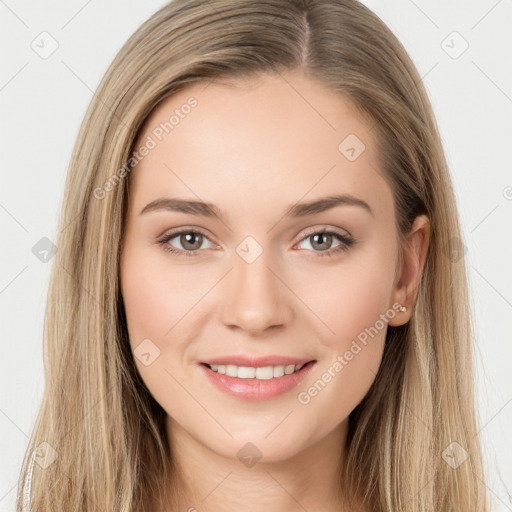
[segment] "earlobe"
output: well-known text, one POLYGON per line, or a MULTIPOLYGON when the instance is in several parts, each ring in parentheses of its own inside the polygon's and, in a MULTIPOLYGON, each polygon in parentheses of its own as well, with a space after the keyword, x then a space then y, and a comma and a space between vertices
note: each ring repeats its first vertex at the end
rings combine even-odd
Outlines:
POLYGON ((393 292, 391 304, 398 303, 401 307, 397 309, 395 317, 389 321, 389 325, 394 326, 402 325, 408 322, 411 316, 414 303, 418 292, 421 279, 427 256, 430 238, 430 223, 427 215, 419 215, 415 220, 408 235, 403 242, 400 250, 402 259, 401 271, 393 292))

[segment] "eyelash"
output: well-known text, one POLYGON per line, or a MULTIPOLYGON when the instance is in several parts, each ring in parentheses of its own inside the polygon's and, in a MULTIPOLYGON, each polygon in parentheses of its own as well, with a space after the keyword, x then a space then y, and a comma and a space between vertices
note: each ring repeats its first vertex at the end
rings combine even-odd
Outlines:
MULTIPOLYGON (((327 229, 321 229, 307 234, 299 241, 302 242, 313 235, 322 234, 326 234, 333 235, 342 243, 335 248, 325 251, 314 251, 321 257, 332 257, 342 252, 346 251, 356 243, 355 239, 327 229)), ((188 233, 199 234, 209 239, 206 234, 199 230, 183 229, 166 235, 158 241, 158 242, 166 252, 172 253, 179 256, 190 257, 195 257, 199 255, 200 250, 189 251, 185 251, 177 249, 168 244, 170 240, 184 233, 188 233)))

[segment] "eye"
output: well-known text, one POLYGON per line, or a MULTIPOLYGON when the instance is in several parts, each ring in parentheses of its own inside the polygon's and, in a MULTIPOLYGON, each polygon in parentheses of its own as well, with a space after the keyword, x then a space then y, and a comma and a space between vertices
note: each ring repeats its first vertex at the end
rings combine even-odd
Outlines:
POLYGON ((168 234, 158 241, 159 243, 165 251, 176 254, 180 256, 190 257, 197 256, 201 247, 203 244, 204 240, 209 240, 206 235, 199 231, 187 229, 168 234), (183 249, 177 248, 168 243, 175 238, 178 238, 178 242, 182 245, 183 249))
POLYGON ((339 233, 325 229, 313 232, 305 236, 301 241, 301 243, 305 241, 311 240, 310 246, 314 252, 318 253, 319 256, 333 256, 343 251, 347 250, 354 245, 355 241, 352 237, 339 233), (332 249, 329 248, 332 246, 333 240, 338 240, 340 243, 332 249))
MULTIPOLYGON (((200 231, 188 229, 183 229, 166 235, 158 241, 164 250, 177 255, 177 256, 192 257, 198 256, 205 240, 209 241, 208 237, 200 231), (183 248, 177 248, 168 242, 176 238, 183 248)), ((310 240, 312 241, 311 245, 313 252, 322 257, 327 256, 333 256, 341 252, 349 249, 356 241, 350 236, 325 229, 314 231, 302 238, 300 243, 310 240), (329 248, 335 240, 339 240, 339 244, 333 248, 329 248)))

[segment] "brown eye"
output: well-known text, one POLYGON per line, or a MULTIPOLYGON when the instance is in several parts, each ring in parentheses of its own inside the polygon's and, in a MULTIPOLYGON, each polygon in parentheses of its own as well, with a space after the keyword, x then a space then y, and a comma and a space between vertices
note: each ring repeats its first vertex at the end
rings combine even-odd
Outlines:
POLYGON ((199 231, 191 230, 181 230, 164 236, 159 242, 165 251, 173 253, 179 256, 198 256, 202 251, 200 250, 204 241, 209 241, 208 237, 199 231), (175 239, 178 241, 178 248, 170 242, 175 239))
POLYGON ((310 242, 311 250, 319 256, 333 256, 338 253, 349 249, 355 242, 355 240, 349 236, 330 231, 324 230, 313 232, 302 239, 301 242, 308 241, 310 242), (339 243, 333 247, 333 242, 337 240, 339 243))
POLYGON ((179 240, 185 250, 196 250, 200 248, 202 244, 203 239, 203 235, 199 233, 195 232, 186 232, 179 235, 179 240))
POLYGON ((320 233, 318 234, 310 235, 309 239, 313 240, 312 247, 316 248, 322 251, 329 249, 333 241, 333 235, 326 233, 320 233))

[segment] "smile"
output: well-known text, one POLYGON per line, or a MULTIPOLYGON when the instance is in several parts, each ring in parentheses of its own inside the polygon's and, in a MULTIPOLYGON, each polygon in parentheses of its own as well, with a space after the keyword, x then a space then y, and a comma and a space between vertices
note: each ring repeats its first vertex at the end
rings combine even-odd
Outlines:
POLYGON ((217 389, 240 400, 257 401, 267 400, 283 394, 293 389, 301 383, 316 363, 316 361, 309 362, 296 365, 285 365, 257 367, 229 365, 218 365, 202 363, 198 366, 203 372, 209 382, 217 389))
POLYGON ((210 369, 220 374, 224 374, 230 377, 236 377, 242 379, 249 379, 268 380, 274 378, 279 378, 294 373, 302 368, 305 364, 291 365, 266 366, 262 367, 239 366, 228 364, 230 365, 209 365, 210 369))

